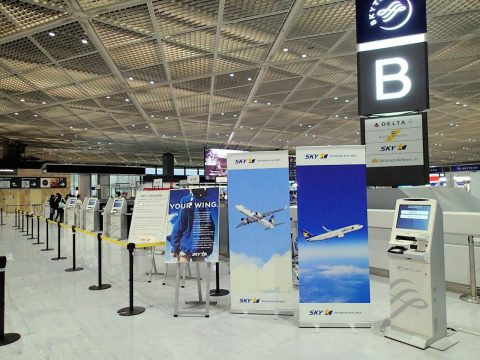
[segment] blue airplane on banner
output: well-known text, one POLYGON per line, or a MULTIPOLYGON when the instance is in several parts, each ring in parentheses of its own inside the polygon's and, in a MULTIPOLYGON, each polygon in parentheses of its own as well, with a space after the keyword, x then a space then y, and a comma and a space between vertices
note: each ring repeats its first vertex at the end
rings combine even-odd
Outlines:
POLYGON ((275 210, 262 213, 260 212, 255 212, 249 209, 242 205, 235 205, 235 208, 244 215, 247 217, 241 218, 241 222, 235 227, 237 228, 254 223, 257 223, 265 227, 265 230, 273 229, 277 226, 284 224, 285 223, 275 223, 275 213, 282 211, 287 209, 287 205, 283 208, 275 210), (265 218, 270 217, 268 220, 265 218))
POLYGON ((314 235, 306 230, 302 231, 304 239, 307 241, 321 241, 326 240, 337 237, 337 238, 341 238, 345 236, 345 234, 362 229, 364 225, 355 224, 345 227, 334 230, 331 230, 323 226, 321 227, 327 232, 323 234, 314 235))

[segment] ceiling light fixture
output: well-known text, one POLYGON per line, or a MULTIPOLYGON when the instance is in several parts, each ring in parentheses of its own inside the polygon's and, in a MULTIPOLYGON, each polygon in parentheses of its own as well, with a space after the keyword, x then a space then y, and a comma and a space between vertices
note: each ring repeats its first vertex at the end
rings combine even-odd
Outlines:
POLYGON ((42 101, 42 104, 45 105, 48 103, 46 101, 42 101))
POLYGON ((334 100, 338 100, 338 97, 334 97, 334 100))
POLYGON ((134 78, 130 76, 129 78, 128 76, 128 80, 132 81, 134 78))
POLYGON ((20 99, 21 102, 25 102, 25 99, 21 98, 23 99, 20 99))
POLYGON ((126 102, 130 102, 130 99, 126 98, 125 101, 126 102))
POLYGON ((38 115, 36 114, 32 115, 35 117, 38 117, 38 115))
POLYGON ((219 115, 224 116, 224 112, 223 112, 219 115))
POLYGON ((287 52, 290 50, 287 48, 283 48, 283 52, 287 52))
POLYGON ((230 73, 229 75, 230 77, 234 77, 236 75, 234 73, 230 73))
POLYGON ((132 124, 131 127, 135 127, 135 124, 132 124))
POLYGON ((267 102, 267 105, 271 105, 271 102, 267 102))
POLYGON ((257 103, 258 103, 258 100, 255 100, 252 102, 257 103))
POLYGON ((150 118, 154 118, 154 115, 151 115, 150 118))
POLYGON ((19 113, 17 112, 15 112, 14 115, 19 115, 19 113))
POLYGON ((301 56, 302 58, 306 58, 307 56, 307 54, 302 54, 301 56))
POLYGON ((106 96, 107 100, 108 99, 112 98, 110 96, 106 96))
POLYGON ((248 81, 252 81, 252 78, 250 77, 247 78, 248 81))
POLYGON ((346 98, 345 103, 349 103, 349 99, 347 99, 346 98))
POLYGON ((170 118, 167 116, 166 115, 165 120, 168 120, 170 118))
POLYGON ((54 37, 56 34, 54 32, 50 31, 48 34, 49 36, 54 37))
POLYGON ((156 83, 153 81, 148 82, 152 85, 156 83))
POLYGON ((84 39, 83 40, 82 38, 81 43, 86 44, 88 44, 88 40, 84 39))

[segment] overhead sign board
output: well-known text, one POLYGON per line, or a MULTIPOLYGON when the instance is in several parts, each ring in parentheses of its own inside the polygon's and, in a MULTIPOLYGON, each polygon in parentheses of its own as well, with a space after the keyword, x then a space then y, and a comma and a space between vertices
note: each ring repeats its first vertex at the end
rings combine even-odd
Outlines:
POLYGON ((426 114, 415 114, 415 115, 375 118, 361 118, 361 126, 362 144, 366 145, 367 182, 369 186, 421 185, 428 182, 428 138, 426 134, 426 114))
POLYGON ((413 44, 357 53, 359 107, 359 115, 367 115, 409 111, 421 111, 429 108, 428 70, 427 59, 427 43, 417 43, 413 44))
POLYGON ((60 178, 50 178, 28 177, 14 177, 6 178, 0 178, 0 189, 27 189, 50 188, 67 188, 67 178, 62 177, 60 178))
POLYGON ((199 184, 200 182, 200 176, 198 175, 191 175, 187 176, 187 183, 190 184, 199 184))
POLYGON ((17 175, 18 172, 17 169, 7 168, 0 168, 0 176, 6 176, 17 175))
POLYGON ((357 31, 357 43, 363 43, 388 39, 426 33, 427 29, 426 24, 426 0, 356 0, 356 7, 357 31))

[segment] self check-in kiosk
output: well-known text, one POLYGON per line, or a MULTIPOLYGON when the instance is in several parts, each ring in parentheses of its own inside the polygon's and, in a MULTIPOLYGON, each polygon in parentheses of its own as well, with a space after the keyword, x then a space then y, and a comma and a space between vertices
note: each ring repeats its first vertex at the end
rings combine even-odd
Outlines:
POLYGON ((88 197, 85 197, 81 206, 80 213, 80 228, 85 230, 86 220, 86 209, 88 205, 89 199, 88 197))
POLYGON ((112 208, 114 200, 113 198, 109 198, 102 212, 103 218, 103 235, 109 237, 110 235, 111 221, 110 222, 112 208))
POLYGON ((97 198, 89 198, 87 204, 85 208, 85 230, 90 231, 100 231, 100 211, 99 213, 100 205, 100 200, 97 198))
POLYGON ((393 226, 389 243, 388 255, 389 261, 390 287, 391 325, 386 331, 384 336, 424 349, 447 336, 444 255, 443 224, 443 213, 436 200, 426 199, 397 199, 393 226))
POLYGON ((74 197, 70 197, 72 198, 69 198, 65 208, 65 220, 66 224, 71 225, 75 225, 75 206, 77 199, 74 197))
POLYGON ((128 235, 127 224, 127 200, 123 198, 115 198, 113 202, 112 208, 110 214, 110 237, 118 239, 127 239, 128 235))

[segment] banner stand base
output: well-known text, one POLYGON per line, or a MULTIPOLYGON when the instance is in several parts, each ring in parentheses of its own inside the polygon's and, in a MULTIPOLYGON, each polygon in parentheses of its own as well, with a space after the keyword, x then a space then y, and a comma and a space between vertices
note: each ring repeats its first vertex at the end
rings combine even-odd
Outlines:
POLYGON ((104 290, 112 287, 111 286, 110 284, 103 284, 101 285, 93 285, 89 287, 89 290, 93 290, 95 291, 100 290, 104 290))
POLYGON ((121 309, 116 312, 121 316, 132 316, 140 314, 146 311, 144 307, 136 306, 132 307, 134 308, 126 307, 121 309))
POLYGON ((52 248, 48 248, 46 249, 42 249, 39 251, 51 251, 55 249, 52 248))
POLYGON ((224 289, 215 289, 210 291, 210 296, 217 297, 221 296, 225 296, 229 294, 230 292, 228 290, 224 289))
POLYGON ((17 333, 6 333, 8 334, 4 334, 3 338, 0 338, 0 346, 2 346, 10 344, 14 342, 15 342, 21 338, 21 335, 17 333))
POLYGON ((83 267, 77 267, 73 268, 69 268, 65 269, 65 272, 71 272, 80 271, 84 269, 83 267))
POLYGON ((271 310, 255 310, 235 309, 231 309, 230 312, 232 314, 242 314, 251 315, 249 314, 256 315, 270 315, 289 316, 294 316, 295 310, 277 310, 279 311, 271 310))
POLYGON ((367 321, 365 322, 358 322, 352 323, 348 322, 342 323, 341 322, 337 323, 319 323, 315 324, 309 323, 304 323, 300 322, 299 325, 300 328, 372 328, 372 323, 371 321, 367 321))

